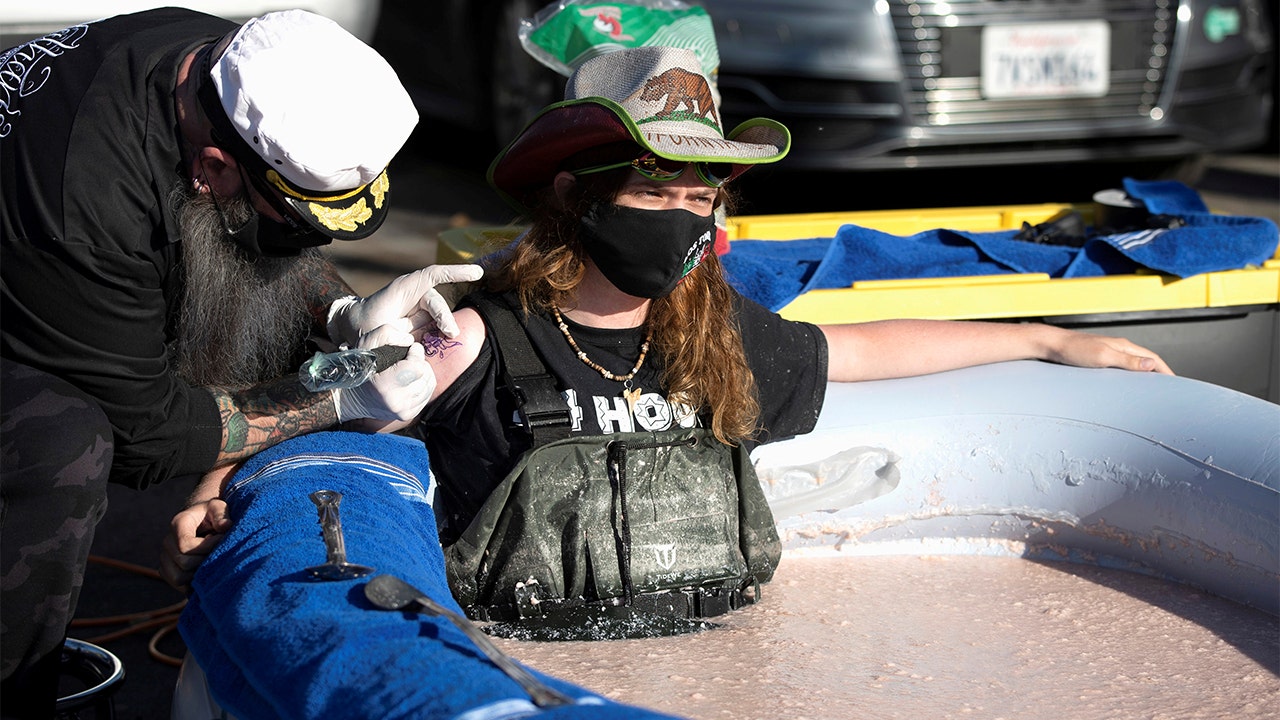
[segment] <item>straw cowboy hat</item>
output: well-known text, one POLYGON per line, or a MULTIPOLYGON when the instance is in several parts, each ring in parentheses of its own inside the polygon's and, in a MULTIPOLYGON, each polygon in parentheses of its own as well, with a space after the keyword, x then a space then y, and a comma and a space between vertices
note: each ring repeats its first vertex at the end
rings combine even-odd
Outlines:
POLYGON ((567 82, 564 101, 547 106, 493 162, 488 173, 490 184, 521 210, 529 194, 549 185, 558 171, 578 169, 565 163, 584 151, 614 145, 622 152, 635 152, 634 145, 668 159, 692 162, 732 162, 734 179, 755 164, 776 162, 787 154, 790 144, 790 132, 777 121, 760 118, 747 120, 725 135, 709 83, 693 50, 648 46, 615 51, 584 62, 567 82))

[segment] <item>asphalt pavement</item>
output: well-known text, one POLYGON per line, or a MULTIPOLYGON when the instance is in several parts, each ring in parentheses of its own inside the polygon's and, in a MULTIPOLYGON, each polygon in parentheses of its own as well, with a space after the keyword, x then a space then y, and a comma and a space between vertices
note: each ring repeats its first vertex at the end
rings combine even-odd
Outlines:
MULTIPOLYGON (((436 234, 452 225, 501 224, 513 215, 483 183, 483 152, 462 153, 482 162, 415 160, 430 154, 410 146, 409 159, 397 160, 391 169, 393 211, 384 227, 374 237, 353 243, 335 243, 331 254, 353 287, 362 294, 378 289, 396 275, 431 263, 436 256, 436 234)), ((139 628, 127 636, 98 641, 122 659, 126 667, 126 680, 114 696, 116 717, 123 720, 167 719, 178 669, 162 658, 181 658, 186 649, 176 631, 165 634, 156 641, 155 654, 148 649, 158 628, 146 625, 157 621, 151 611, 172 607, 184 597, 156 578, 108 565, 91 564, 77 614, 78 622, 115 615, 133 616, 133 627, 139 628)), ((110 506, 94 540, 94 557, 154 568, 169 519, 182 505, 190 486, 175 481, 141 492, 113 486, 108 493, 110 506)), ((781 173, 765 173, 745 187, 744 193, 760 193, 762 199, 750 201, 744 209, 753 215, 772 212, 868 209, 913 201, 879 180, 870 182, 851 174, 833 186, 829 181, 820 186, 801 184, 781 173), (874 196, 868 188, 881 188, 874 196)), ((1215 211, 1280 218, 1280 158, 1273 152, 1216 158, 1196 186, 1215 211)), ((932 185, 932 192, 917 195, 912 206, 921 207, 1014 203, 1080 201, 1078 189, 1072 195, 1045 181, 1037 189, 1044 196, 1037 197, 1027 191, 1026 183, 1005 182, 1009 177, 996 174, 987 181, 932 185), (987 198, 959 192, 961 187, 987 186, 987 198)), ((129 625, 74 626, 71 636, 90 640, 128 628, 129 625)), ((917 187, 919 180, 903 180, 901 188, 917 187)))

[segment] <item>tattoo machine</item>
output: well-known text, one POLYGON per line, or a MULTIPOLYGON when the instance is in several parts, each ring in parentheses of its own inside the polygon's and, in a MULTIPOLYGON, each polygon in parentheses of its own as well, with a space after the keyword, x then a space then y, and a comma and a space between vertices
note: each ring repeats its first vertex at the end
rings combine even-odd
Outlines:
POLYGON ((316 392, 327 390, 352 388, 361 385, 373 376, 407 357, 408 346, 385 345, 372 349, 351 349, 328 353, 318 352, 301 366, 298 373, 299 382, 309 391, 316 392))

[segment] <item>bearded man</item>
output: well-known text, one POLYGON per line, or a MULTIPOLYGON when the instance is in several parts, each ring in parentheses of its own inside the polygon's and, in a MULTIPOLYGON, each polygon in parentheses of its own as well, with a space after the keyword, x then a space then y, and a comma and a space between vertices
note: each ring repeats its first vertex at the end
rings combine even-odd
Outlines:
POLYGON ((430 268, 398 280, 369 298, 356 298, 317 248, 335 239, 357 240, 372 234, 387 215, 390 184, 386 168, 417 123, 417 113, 393 70, 378 54, 329 20, 301 11, 271 13, 239 26, 212 16, 171 8, 83 23, 0 53, 0 432, 0 678, 0 706, 5 717, 52 717, 59 653, 77 600, 95 525, 106 509, 106 481, 137 488, 226 468, 279 441, 357 418, 408 419, 418 414, 436 382, 414 337, 414 318, 429 314, 444 333, 456 332, 433 283, 475 274, 430 268), (296 380, 309 335, 339 344, 409 346, 407 357, 358 388, 310 393, 296 380))

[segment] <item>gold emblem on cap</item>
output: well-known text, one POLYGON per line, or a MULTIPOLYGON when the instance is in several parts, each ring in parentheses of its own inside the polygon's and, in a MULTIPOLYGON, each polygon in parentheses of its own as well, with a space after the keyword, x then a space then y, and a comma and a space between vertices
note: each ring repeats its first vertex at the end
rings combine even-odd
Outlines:
POLYGON ((368 207, 364 198, 360 198, 357 202, 350 206, 343 208, 330 208, 313 202, 308 205, 309 212, 323 225, 330 230, 352 232, 356 230, 358 226, 369 220, 373 213, 368 207))
POLYGON ((389 189, 389 179, 386 169, 379 176, 369 184, 369 191, 373 198, 375 208, 381 209, 384 202, 385 195, 389 189))

